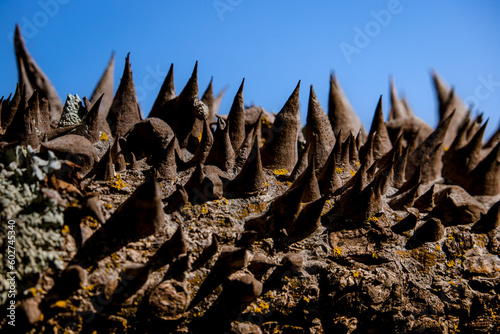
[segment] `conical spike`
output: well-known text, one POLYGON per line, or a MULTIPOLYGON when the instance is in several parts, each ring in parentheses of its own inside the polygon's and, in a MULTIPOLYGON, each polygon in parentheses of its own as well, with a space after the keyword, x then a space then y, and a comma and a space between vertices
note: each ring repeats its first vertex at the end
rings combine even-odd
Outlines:
POLYGON ((422 179, 421 174, 422 176, 422 165, 419 165, 412 175, 398 190, 393 196, 396 196, 401 194, 407 191, 415 186, 416 184, 421 183, 422 179))
POLYGON ((336 191, 342 186, 342 181, 337 173, 336 168, 336 157, 341 151, 341 141, 337 140, 335 145, 326 162, 319 176, 318 180, 320 187, 321 193, 324 195, 328 195, 336 191))
MULTIPOLYGON (((344 131, 344 136, 347 136, 349 131, 356 134, 361 130, 362 137, 366 137, 366 133, 360 119, 356 114, 344 93, 335 75, 330 75, 330 84, 329 103, 328 114, 334 133, 338 133, 342 128, 344 131)), ((345 137, 340 139, 344 140, 345 137)))
POLYGON ((471 195, 476 196, 484 195, 487 196, 494 196, 500 193, 500 179, 498 176, 500 172, 500 142, 495 147, 478 165, 469 175, 467 179, 469 181, 463 186, 471 195))
POLYGON ((108 122, 112 131, 112 136, 115 138, 122 136, 135 124, 141 121, 141 115, 138 106, 138 102, 130 64, 129 53, 126 58, 126 62, 120 84, 114 98, 107 117, 108 122))
POLYGON ((492 135, 488 141, 484 146, 485 149, 492 149, 499 141, 500 143, 500 126, 499 126, 495 133, 492 135))
POLYGON ((482 140, 488 121, 477 131, 472 139, 468 143, 457 149, 457 146, 462 143, 466 139, 462 139, 465 135, 464 127, 469 123, 467 122, 461 128, 454 142, 444 157, 443 176, 448 180, 456 183, 460 185, 466 183, 468 178, 468 174, 477 166, 481 159, 482 155, 482 140))
POLYGON ((432 185, 430 189, 418 198, 415 201, 413 206, 421 212, 431 212, 431 211, 435 206, 434 201, 435 185, 432 185))
POLYGON ((124 138, 120 137, 119 138, 115 138, 115 140, 111 149, 111 154, 114 166, 115 166, 115 170, 116 172, 120 172, 126 170, 126 167, 125 156, 121 148, 120 141, 124 138))
POLYGON ((158 113, 153 115, 165 121, 170 126, 177 136, 181 148, 188 148, 191 152, 195 151, 198 142, 197 138, 202 131, 203 124, 201 121, 208 117, 209 108, 203 102, 199 100, 198 93, 198 83, 197 74, 198 62, 196 62, 194 69, 190 78, 186 85, 178 96, 171 100, 166 102, 158 113))
POLYGON ((162 153, 161 159, 155 164, 156 170, 160 179, 165 180, 174 180, 177 176, 176 153, 176 146, 178 146, 177 139, 174 135, 165 149, 162 153))
POLYGON ((130 154, 130 160, 131 158, 128 169, 133 170, 138 170, 138 166, 136 158, 134 153, 132 151, 130 154))
POLYGON ((350 150, 350 144, 353 139, 352 133, 350 133, 347 137, 342 144, 342 150, 341 154, 340 159, 341 160, 337 161, 339 166, 342 168, 344 168, 346 172, 351 168, 350 163, 349 165, 350 155, 349 148, 350 150))
POLYGON ((6 130, 5 136, 8 141, 19 141, 20 144, 24 146, 30 145, 34 149, 38 148, 40 144, 36 131, 34 123, 33 113, 30 109, 28 103, 26 95, 23 94, 23 96, 19 104, 16 114, 13 119, 9 126, 6 130))
POLYGON ((7 108, 3 109, 2 120, 2 128, 6 130, 14 118, 20 103, 21 99, 21 89, 18 84, 16 84, 16 88, 11 100, 10 100, 7 108))
POLYGON ((111 152, 113 149, 109 148, 101 159, 85 177, 91 177, 95 175, 95 180, 102 181, 107 181, 113 179, 115 175, 111 152))
POLYGON ((317 98, 312 85, 311 84, 310 90, 308 110, 306 127, 305 128, 307 142, 315 141, 314 159, 318 168, 321 168, 325 163, 335 143, 335 138, 329 118, 322 108, 317 98), (316 136, 312 135, 316 133, 316 136))
POLYGON ((371 163, 375 160, 374 155, 374 146, 375 138, 377 134, 376 130, 375 132, 368 135, 367 141, 365 143, 361 148, 359 151, 359 155, 361 163, 362 162, 367 161, 371 163))
POLYGON ((50 113, 48 100, 44 97, 43 96, 40 100, 39 105, 39 127, 40 125, 39 131, 46 134, 46 133, 50 132, 51 129, 50 124, 51 126, 50 113))
POLYGON ((481 218, 473 227, 473 232, 489 232, 500 228, 500 201, 498 201, 488 210, 487 214, 483 214, 481 218))
POLYGON ((301 200, 302 204, 303 203, 314 201, 322 196, 321 195, 315 170, 315 163, 314 159, 311 159, 306 170, 300 175, 290 187, 290 188, 301 187, 301 183, 306 183, 301 200))
POLYGON ((429 156, 424 158, 421 163, 422 168, 421 169, 421 183, 426 184, 431 182, 441 177, 441 174, 443 166, 443 161, 444 149, 442 144, 438 144, 432 152, 431 152, 429 156))
POLYGON ((289 177, 288 176, 288 181, 293 182, 306 170, 310 159, 311 143, 309 143, 306 147, 301 153, 297 162, 289 177))
POLYGON ((204 265, 211 259, 216 255, 219 250, 219 243, 218 239, 219 239, 216 233, 212 233, 211 237, 211 241, 210 244, 204 247, 200 255, 193 265, 193 268, 196 269, 201 267, 204 265))
POLYGON ((235 159, 235 153, 233 149, 229 135, 229 121, 224 122, 223 118, 219 118, 217 130, 214 137, 214 143, 206 160, 206 164, 214 165, 220 168, 224 171, 228 171, 233 167, 235 159))
POLYGON ((228 190, 233 191, 238 193, 238 195, 251 196, 256 194, 265 188, 266 178, 263 170, 262 165, 259 147, 259 143, 255 135, 254 137, 254 143, 251 151, 246 161, 238 175, 228 184, 228 190))
POLYGON ((212 77, 207 88, 204 93, 201 100, 208 108, 208 115, 207 119, 209 123, 215 122, 215 118, 216 114, 214 110, 214 104, 215 102, 213 92, 213 77, 212 77))
POLYGON ((199 164, 204 164, 209 154, 214 143, 214 137, 210 129, 210 126, 207 119, 204 123, 201 141, 196 150, 194 154, 192 159, 185 164, 181 169, 186 169, 195 166, 199 164))
POLYGON ((289 217, 292 221, 296 219, 300 210, 300 205, 302 202, 302 197, 306 188, 308 184, 307 182, 298 182, 296 187, 291 187, 284 193, 273 201, 271 207, 272 212, 278 216, 283 217, 289 217))
MULTIPOLYGON (((440 77, 436 71, 432 71, 432 73, 431 73, 437 96, 439 102, 439 106, 445 105, 448 99, 450 91, 450 88, 446 82, 440 77)), ((442 120, 444 118, 442 114, 441 113, 442 108, 440 107, 440 116, 442 120)))
POLYGON ((380 96, 370 130, 370 135, 375 132, 378 133, 374 137, 373 152, 374 150, 374 158, 378 159, 388 152, 389 152, 392 147, 392 144, 390 140, 384 120, 383 112, 382 107, 382 96, 380 96))
POLYGON ((241 84, 235 97, 229 113, 227 117, 229 124, 229 134, 232 146, 235 151, 240 147, 243 142, 245 138, 245 119, 244 104, 243 93, 244 83, 245 79, 243 79, 241 84))
POLYGON ((418 219, 418 217, 413 213, 409 213, 406 217, 391 227, 392 231, 399 234, 403 234, 403 232, 409 231, 414 229, 417 223, 418 219))
POLYGON ((351 133, 352 139, 348 142, 350 143, 349 148, 349 163, 353 169, 357 169, 357 167, 360 163, 359 156, 359 151, 356 142, 356 140, 351 133))
POLYGON ((390 80, 390 95, 391 107, 389 115, 389 120, 403 119, 404 118, 408 117, 405 106, 402 102, 398 97, 397 91, 395 85, 394 79, 391 75, 390 80))
POLYGON ((397 157, 393 165, 394 171, 393 176, 394 174, 393 181, 393 186, 398 189, 405 183, 406 179, 405 174, 406 166, 409 154, 410 148, 408 145, 404 150, 402 154, 397 157))
POLYGON ((213 122, 215 119, 215 115, 217 115, 224 95, 227 90, 227 87, 224 87, 215 97, 213 105, 213 114, 209 120, 211 122, 213 122))
POLYGON ((19 81, 21 85, 26 84, 28 91, 39 90, 42 96, 47 98, 49 102, 51 121, 55 123, 59 120, 63 107, 62 103, 55 89, 46 75, 42 71, 28 52, 23 39, 19 25, 16 25, 14 44, 19 72, 19 81), (26 77, 23 77, 21 72, 24 67, 26 77), (29 82, 25 82, 26 78, 29 82))
POLYGON ((433 152, 438 145, 444 142, 445 137, 450 124, 454 116, 454 112, 448 117, 440 122, 436 130, 431 133, 409 156, 405 172, 406 176, 411 175, 416 167, 420 165, 423 158, 433 152))
POLYGON ((177 210, 182 208, 185 205, 189 203, 189 195, 183 185, 177 183, 176 185, 176 189, 166 200, 168 206, 165 208, 166 212, 173 212, 177 210))
POLYGON ((271 128, 272 136, 267 139, 261 151, 263 166, 269 169, 285 169, 289 171, 293 169, 297 161, 297 144, 299 117, 299 98, 300 80, 295 89, 277 116, 271 128))
POLYGON ((104 94, 102 94, 92 107, 83 120, 84 122, 83 126, 87 129, 86 130, 84 137, 88 139, 93 143, 98 143, 100 136, 99 118, 102 117, 100 112, 100 108, 103 100, 104 94))
POLYGON ((177 96, 174 83, 174 68, 172 63, 161 87, 158 95, 155 101, 148 117, 159 117, 159 116, 164 105, 169 101, 173 99, 177 96))
POLYGON ((415 201, 418 197, 419 195, 419 191, 421 184, 420 182, 406 192, 402 194, 391 199, 388 204, 394 210, 403 210, 408 207, 412 207, 413 206, 415 201))
POLYGON ((371 166, 369 164, 366 160, 360 167, 356 174, 347 181, 341 188, 335 190, 337 190, 333 195, 340 195, 348 191, 356 185, 358 193, 368 185, 373 179, 374 175, 368 175, 368 172, 371 168, 376 169, 376 163, 371 166))
POLYGON ((292 239, 297 240, 301 240, 307 237, 313 233, 319 228, 321 215, 324 206, 328 196, 324 196, 308 203, 304 204, 298 217, 296 221, 287 230, 288 234, 292 239))
POLYGON ((102 259, 126 245, 126 244, 151 235, 157 233, 164 224, 164 220, 163 205, 161 199, 162 194, 160 189, 153 177, 149 180, 138 186, 134 192, 120 205, 106 223, 89 238, 83 245, 73 259, 72 263, 78 264, 85 268, 95 264, 102 259))
MULTIPOLYGON (((245 136, 245 139, 238 149, 235 153, 235 168, 237 169, 241 168, 247 159, 253 146, 253 142, 255 141, 256 129, 255 125, 248 131, 247 132, 245 136)), ((260 141, 258 138, 259 145, 260 147, 260 141)))
POLYGON ((115 56, 113 52, 105 70, 93 92, 90 99, 90 104, 95 105, 98 100, 102 100, 101 103, 101 108, 99 113, 99 117, 105 120, 111 107, 113 101, 114 83, 114 72, 115 56))

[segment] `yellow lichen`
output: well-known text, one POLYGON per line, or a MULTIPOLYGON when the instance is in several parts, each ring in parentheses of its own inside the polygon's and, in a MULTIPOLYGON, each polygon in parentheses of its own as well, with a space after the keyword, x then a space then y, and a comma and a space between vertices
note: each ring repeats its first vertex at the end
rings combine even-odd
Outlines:
POLYGON ((336 256, 341 256, 342 254, 342 249, 340 247, 336 246, 334 248, 333 246, 332 252, 333 250, 333 255, 336 256))
POLYGON ((67 305, 66 301, 60 300, 51 305, 51 308, 57 307, 61 308, 65 308, 67 305))
POLYGON ((310 298, 306 297, 307 296, 303 296, 303 300, 307 303, 311 302, 310 301, 310 298))
POLYGON ((374 216, 373 216, 369 218, 368 217, 368 221, 378 222, 379 221, 378 217, 374 216))
POLYGON ((372 258, 375 259, 379 259, 379 257, 377 253, 372 253, 372 258))
POLYGON ((111 209, 113 208, 112 204, 108 203, 105 205, 106 208, 111 209))
POLYGON ((207 207, 204 205, 203 205, 201 209, 201 212, 204 214, 208 214, 208 212, 209 212, 207 207))
POLYGON ((357 271, 353 271, 355 272, 352 272, 353 277, 355 278, 359 277, 359 272, 357 271))
POLYGON ((284 175, 288 174, 288 170, 284 169, 276 169, 272 172, 276 175, 284 175))
POLYGON ((350 169, 349 170, 349 171, 352 177, 353 176, 356 174, 356 171, 354 171, 350 169))
POLYGON ((436 245, 436 249, 437 251, 441 251, 441 249, 440 245, 436 245))
POLYGON ((446 266, 449 268, 453 267, 455 265, 455 261, 453 260, 449 260, 451 261, 446 262, 446 266))
POLYGON ((109 140, 108 135, 104 132, 100 132, 99 140, 107 141, 109 140))
POLYGON ((337 174, 341 174, 343 172, 343 168, 339 167, 338 167, 335 169, 337 174))
POLYGON ((61 231, 63 235, 64 234, 68 234, 70 233, 70 229, 68 225, 64 225, 61 231))
POLYGON ((117 174, 112 180, 108 181, 108 183, 110 187, 115 189, 120 190, 129 185, 122 181, 122 179, 120 174, 117 174))

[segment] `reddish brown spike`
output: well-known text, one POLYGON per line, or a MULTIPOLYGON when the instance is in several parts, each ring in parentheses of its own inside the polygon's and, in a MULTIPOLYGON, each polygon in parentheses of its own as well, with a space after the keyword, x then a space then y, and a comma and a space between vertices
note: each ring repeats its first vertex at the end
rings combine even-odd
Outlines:
POLYGON ((297 136, 299 120, 299 98, 300 80, 295 89, 277 116, 271 128, 272 136, 267 139, 261 151, 263 166, 269 169, 285 169, 289 171, 293 169, 298 159, 297 148, 297 136))
POLYGON ((421 163, 422 166, 421 171, 421 184, 427 184, 431 182, 440 178, 442 174, 443 162, 444 149, 442 144, 438 144, 432 152, 431 152, 429 156, 424 158, 421 163))
MULTIPOLYGON (((322 195, 327 195, 334 192, 342 186, 342 181, 337 173, 336 169, 337 165, 336 164, 337 158, 341 153, 341 140, 337 139, 336 143, 329 156, 322 170, 318 179, 320 186, 322 195)), ((339 130, 339 134, 338 139, 343 134, 339 130)))
POLYGON ((19 81, 21 85, 26 85, 26 92, 31 94, 35 89, 40 91, 41 95, 46 98, 49 102, 50 113, 52 122, 56 122, 59 120, 63 107, 62 103, 55 89, 48 78, 36 63, 26 48, 19 25, 16 25, 14 43, 19 75, 19 81))
POLYGON ((448 180, 456 183, 460 185, 467 183, 467 175, 477 166, 481 159, 482 155, 482 140, 488 121, 475 133, 475 135, 468 143, 457 149, 458 143, 464 141, 461 139, 464 135, 464 126, 462 126, 452 146, 444 156, 443 176, 448 180))
POLYGON ((21 89, 17 83, 16 88, 16 89, 12 98, 9 102, 8 106, 5 109, 2 116, 2 127, 3 129, 7 129, 13 120, 15 116, 20 105, 21 99, 21 89))
POLYGON ((210 124, 216 120, 215 118, 216 114, 214 108, 215 101, 213 93, 213 77, 212 77, 207 88, 206 89, 203 95, 201 100, 208 108, 208 115, 207 119, 210 124))
POLYGON ((378 159, 388 152, 389 152, 392 147, 392 144, 390 140, 384 120, 382 105, 382 96, 380 96, 370 130, 369 135, 376 133, 373 137, 373 145, 374 159, 378 159))
POLYGON ((494 196, 500 193, 500 179, 498 176, 500 172, 500 142, 495 147, 478 165, 469 175, 467 179, 468 182, 464 185, 464 189, 468 191, 470 195, 477 196, 483 195, 488 196, 494 196))
POLYGON ((167 102, 173 99, 177 96, 174 83, 174 67, 173 62, 170 66, 169 70, 161 87, 158 95, 155 101, 148 117, 159 117, 162 109, 167 102))
POLYGON ((307 237, 313 233, 319 228, 321 215, 324 206, 328 196, 324 196, 308 203, 304 204, 298 217, 293 223, 292 225, 287 228, 287 232, 290 237, 294 240, 301 240, 307 237))
POLYGON ((306 170, 310 159, 311 143, 309 143, 301 153, 297 162, 289 177, 288 176, 288 181, 293 182, 306 170))
POLYGON ((483 214, 481 218, 473 227, 473 232, 489 232, 500 228, 500 201, 493 204, 486 214, 483 214))
POLYGON ((104 94, 102 94, 99 99, 97 99, 95 103, 85 117, 83 121, 86 128, 86 132, 84 136, 86 138, 93 143, 97 143, 99 141, 101 128, 100 127, 100 120, 101 114, 100 110, 103 100, 104 94))
POLYGON ((138 104, 135 87, 133 80, 132 72, 130 62, 130 54, 127 54, 126 61, 120 84, 113 100, 112 105, 108 114, 107 120, 112 130, 112 136, 115 138, 122 136, 135 124, 141 121, 141 117, 138 104))
POLYGON ((305 203, 313 201, 321 197, 321 195, 315 170, 316 168, 314 159, 310 159, 308 166, 304 172, 298 177, 290 187, 293 188, 298 187, 302 187, 301 184, 306 183, 301 200, 302 203, 305 203))
POLYGON ((407 146, 404 150, 402 154, 396 157, 396 159, 393 165, 394 171, 393 176, 394 174, 393 181, 393 186, 398 189, 406 182, 405 174, 406 166, 410 149, 410 146, 407 146))
POLYGON ((215 96, 213 106, 213 117, 212 115, 210 119, 209 117, 210 122, 213 122, 215 119, 215 115, 218 114, 218 113, 220 106, 222 100, 226 91, 227 91, 227 87, 225 87, 215 96))
POLYGON ((95 105, 99 99, 101 101, 101 108, 99 112, 99 118, 105 120, 111 107, 113 101, 114 83, 114 75, 115 55, 113 52, 104 72, 101 77, 92 94, 90 100, 90 104, 95 105))
POLYGON ((195 166, 199 164, 204 164, 209 154, 214 143, 214 137, 210 129, 210 126, 207 119, 204 122, 202 136, 201 141, 196 150, 194 154, 192 159, 185 164, 181 169, 186 169, 195 166))
POLYGON ((366 137, 366 133, 362 124, 359 118, 356 114, 344 93, 335 75, 330 75, 330 84, 329 101, 328 114, 334 133, 337 134, 342 128, 344 132, 344 137, 340 139, 343 141, 350 131, 356 134, 361 130, 362 138, 366 137))
POLYGON ((232 146, 235 151, 240 147, 243 142, 245 138, 245 119, 244 104, 243 93, 244 83, 245 79, 243 79, 241 84, 235 97, 229 113, 227 117, 229 124, 229 134, 232 146))
POLYGON ((176 153, 176 146, 178 146, 177 139, 174 134, 174 136, 163 151, 161 157, 159 161, 155 163, 155 168, 158 176, 160 180, 174 180, 177 176, 176 153))
POLYGON ((429 212, 433 209, 435 205, 434 200, 435 189, 435 185, 432 185, 431 188, 422 195, 416 199, 414 203, 414 207, 418 209, 421 212, 429 212))
POLYGON ((425 139, 425 141, 418 146, 409 156, 406 168, 405 176, 412 175, 412 174, 416 167, 420 165, 423 158, 433 152, 437 146, 443 142, 446 135, 447 131, 454 116, 453 112, 449 117, 439 123, 439 124, 435 131, 425 139))
POLYGON ((391 75, 390 80, 390 95, 391 107, 389 115, 389 120, 393 120, 407 118, 408 114, 406 113, 406 109, 403 103, 398 97, 397 91, 395 85, 394 79, 391 75))
POLYGON ((492 135, 488 141, 484 146, 485 149, 492 149, 499 141, 500 143, 500 126, 499 126, 495 133, 492 135))
POLYGON ((320 168, 324 165, 335 143, 335 138, 331 124, 327 115, 322 108, 317 98, 312 85, 311 84, 310 90, 308 110, 306 127, 305 128, 306 134, 305 134, 307 142, 311 143, 313 141, 315 142, 314 157, 317 168, 320 168))
MULTIPOLYGON (((253 143, 255 139, 256 131, 256 127, 254 126, 249 130, 248 130, 245 136, 245 139, 238 149, 235 153, 235 168, 239 169, 240 168, 241 168, 247 159, 253 146, 253 143)), ((257 139, 259 143, 260 146, 260 139, 257 139)))
POLYGON ((233 149, 229 135, 229 122, 224 122, 223 118, 219 118, 218 123, 218 127, 214 136, 214 142, 206 160, 206 164, 214 165, 220 168, 224 171, 228 171, 233 167, 235 158, 235 153, 233 149))
POLYGON ((404 210, 405 208, 412 207, 414 204, 419 195, 419 191, 422 183, 418 183, 413 187, 406 192, 402 194, 391 199, 388 204, 394 210, 404 210))
POLYGON ((227 185, 227 190, 231 192, 235 192, 240 196, 252 196, 257 194, 265 187, 266 179, 265 174, 263 170, 262 165, 259 147, 259 143, 256 136, 254 136, 254 142, 250 153, 246 161, 238 175, 227 185))
POLYGON ((124 138, 120 137, 119 138, 115 138, 115 140, 111 149, 111 154, 114 166, 115 166, 115 170, 116 172, 120 172, 126 170, 126 167, 125 156, 121 148, 120 141, 124 138))
POLYGON ((85 177, 91 177, 95 176, 95 180, 102 181, 107 181, 113 179, 115 175, 114 168, 112 160, 111 148, 109 148, 99 162, 95 164, 91 171, 85 177))

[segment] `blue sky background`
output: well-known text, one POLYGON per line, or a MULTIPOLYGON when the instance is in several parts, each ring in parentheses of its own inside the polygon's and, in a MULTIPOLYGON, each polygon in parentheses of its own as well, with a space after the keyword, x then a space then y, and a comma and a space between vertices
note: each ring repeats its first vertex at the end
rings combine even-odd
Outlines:
POLYGON ((90 96, 112 53, 116 52, 115 89, 119 83, 126 54, 130 51, 134 79, 143 110, 149 112, 170 64, 174 63, 176 88, 179 93, 189 77, 195 62, 199 60, 199 82, 201 95, 213 75, 215 92, 228 85, 228 90, 221 106, 220 114, 227 114, 242 78, 246 78, 244 94, 245 102, 260 105, 272 112, 278 112, 301 78, 301 116, 305 120, 310 83, 314 88, 323 107, 327 111, 329 73, 335 71, 344 90, 366 127, 370 124, 379 95, 384 94, 384 113, 388 113, 388 77, 393 74, 400 93, 405 93, 417 115, 435 127, 437 120, 437 103, 429 73, 434 67, 462 98, 480 103, 475 107, 491 119, 487 134, 492 134, 499 124, 500 98, 500 1, 424 0, 345 1, 319 0, 311 1, 285 0, 156 1, 144 2, 125 0, 102 1, 50 0, 31 1, 1 0, 0 8, 0 95, 7 95, 14 90, 17 77, 12 38, 16 21, 21 26, 29 51, 50 79, 63 100, 68 93, 90 96), (343 42, 355 47, 356 29, 370 33, 369 41, 347 58, 341 48, 343 42), (382 25, 376 21, 374 14, 394 6, 398 10, 382 25), (484 80, 495 83, 485 87, 484 80))

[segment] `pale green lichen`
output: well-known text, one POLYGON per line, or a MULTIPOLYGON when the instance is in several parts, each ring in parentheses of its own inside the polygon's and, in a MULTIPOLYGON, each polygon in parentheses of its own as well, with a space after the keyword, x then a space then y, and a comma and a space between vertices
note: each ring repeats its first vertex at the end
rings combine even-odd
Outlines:
POLYGON ((84 116, 85 116, 85 110, 83 106, 82 101, 78 95, 79 94, 71 95, 73 94, 68 94, 58 126, 60 127, 64 127, 68 126, 81 124, 84 116))
MULTIPOLYGON (((14 220, 15 242, 14 246, 16 258, 13 266, 16 277, 17 292, 18 294, 34 285, 39 275, 50 265, 61 268, 63 263, 60 258, 64 237, 61 231, 63 224, 63 208, 57 204, 55 200, 48 198, 41 190, 40 181, 45 179, 47 175, 60 167, 60 163, 53 154, 49 154, 49 160, 43 160, 33 154, 33 150, 29 147, 25 149, 18 146, 8 152, 4 157, 0 158, 0 235, 7 236, 8 220, 14 220)), ((1 237, 0 242, 0 303, 5 303, 9 284, 6 278, 11 276, 6 274, 13 271, 7 266, 7 250, 9 245, 6 237, 1 237)))

